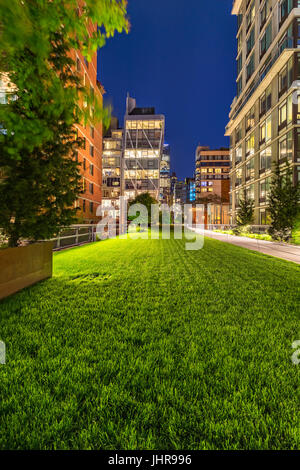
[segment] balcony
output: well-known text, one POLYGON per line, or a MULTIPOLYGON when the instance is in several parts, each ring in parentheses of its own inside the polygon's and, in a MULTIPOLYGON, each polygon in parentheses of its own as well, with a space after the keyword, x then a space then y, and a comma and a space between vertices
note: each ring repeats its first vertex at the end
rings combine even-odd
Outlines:
POLYGON ((271 54, 272 58, 264 69, 262 73, 257 74, 249 88, 244 98, 235 110, 235 112, 229 120, 234 121, 245 106, 253 95, 256 90, 266 77, 276 62, 283 52, 287 49, 293 49, 293 38, 289 37, 278 47, 274 48, 271 54))

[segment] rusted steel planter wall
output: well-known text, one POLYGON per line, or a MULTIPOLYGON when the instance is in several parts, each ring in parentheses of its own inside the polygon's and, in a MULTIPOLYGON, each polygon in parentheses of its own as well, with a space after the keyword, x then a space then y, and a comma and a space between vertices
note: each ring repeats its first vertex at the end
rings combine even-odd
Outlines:
POLYGON ((37 243, 21 247, 4 249, 0 250, 0 299, 2 299, 42 280, 52 277, 52 256, 53 242, 45 242, 37 243))

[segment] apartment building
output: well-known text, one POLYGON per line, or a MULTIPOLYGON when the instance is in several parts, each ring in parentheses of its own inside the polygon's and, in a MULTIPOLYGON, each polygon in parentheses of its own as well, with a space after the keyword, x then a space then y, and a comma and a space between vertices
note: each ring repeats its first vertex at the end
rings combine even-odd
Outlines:
POLYGON ((119 199, 121 195, 121 177, 122 163, 123 141, 123 129, 120 129, 116 118, 112 117, 110 128, 103 138, 102 172, 102 207, 106 207, 110 209, 114 208, 116 217, 118 217, 120 208, 119 205, 119 199))
POLYGON ((295 184, 300 180, 300 110, 299 106, 300 80, 300 0, 234 0, 232 14, 237 15, 237 73, 236 77, 237 91, 231 107, 226 133, 230 138, 231 167, 230 177, 231 185, 230 194, 232 223, 235 222, 240 198, 246 188, 247 195, 255 201, 255 224, 268 224, 268 195, 274 161, 283 165, 288 161, 293 167, 293 177, 295 184))
MULTIPOLYGON (((84 146, 78 150, 76 157, 81 165, 81 169, 83 189, 83 194, 80 195, 76 204, 79 208, 78 213, 79 220, 85 223, 95 223, 99 219, 96 215, 97 209, 102 200, 102 149, 103 143, 102 126, 101 122, 96 125, 88 124, 85 126, 84 124, 76 126, 79 137, 83 138, 84 142, 84 146)), ((94 94, 102 104, 103 96, 105 92, 103 87, 97 78, 97 53, 95 53, 91 61, 87 61, 80 51, 72 51, 72 58, 75 63, 75 72, 81 76, 84 86, 88 87, 92 95, 94 94)), ((97 31, 97 25, 90 23, 87 26, 87 31, 90 36, 97 31)), ((85 107, 85 102, 80 104, 85 107)))
POLYGON ((216 149, 211 149, 207 146, 201 146, 199 145, 196 150, 196 169, 195 173, 196 185, 196 199, 198 204, 205 204, 204 224, 229 224, 229 213, 230 167, 230 154, 229 149, 224 148, 216 149))
POLYGON ((123 182, 123 195, 129 199, 133 199, 139 194, 148 192, 157 200, 159 200, 160 192, 160 168, 162 157, 164 140, 165 116, 156 114, 154 108, 140 108, 136 107, 136 100, 131 98, 128 94, 126 104, 126 114, 124 120, 124 145, 123 149, 124 153, 123 182))
POLYGON ((162 156, 160 164, 160 197, 159 199, 161 203, 170 205, 171 199, 171 161, 170 148, 169 144, 164 144, 163 149, 162 156))
POLYGON ((229 181, 230 163, 230 154, 229 149, 222 148, 220 149, 210 149, 210 147, 198 146, 196 150, 196 169, 195 173, 196 179, 196 197, 199 202, 201 198, 205 198, 209 195, 214 195, 223 199, 224 201, 229 200, 229 189, 230 185, 229 181))

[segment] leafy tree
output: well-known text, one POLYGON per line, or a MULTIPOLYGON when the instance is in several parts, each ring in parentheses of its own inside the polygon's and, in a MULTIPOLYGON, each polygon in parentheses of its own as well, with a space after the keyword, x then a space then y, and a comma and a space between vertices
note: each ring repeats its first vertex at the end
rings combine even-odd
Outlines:
POLYGON ((247 197, 247 193, 244 189, 243 196, 239 201, 239 207, 237 213, 236 220, 238 228, 239 227, 244 227, 253 223, 254 213, 254 201, 251 199, 247 197))
POLYGON ((0 225, 11 246, 17 246, 22 238, 33 240, 49 238, 57 232, 60 226, 72 224, 76 219, 76 210, 73 205, 81 190, 79 166, 74 157, 75 151, 82 143, 76 134, 74 126, 80 123, 104 121, 107 125, 109 114, 95 94, 83 85, 79 75, 74 72, 75 66, 71 52, 78 48, 89 61, 100 46, 104 45, 106 38, 113 36, 116 31, 128 30, 125 0, 87 0, 79 9, 77 0, 27 0, 23 3, 19 0, 0 0, 1 31, 0 36, 0 78, 12 85, 8 91, 6 104, 0 106, 0 169, 2 176, 0 183, 0 225), (86 34, 88 22, 98 23, 98 29, 91 35, 86 34))
POLYGON ((293 171, 288 162, 282 172, 278 162, 276 162, 274 170, 274 175, 271 184, 268 200, 269 210, 271 221, 271 225, 269 229, 269 234, 276 240, 288 240, 290 237, 300 211, 299 201, 300 197, 300 185, 293 185, 293 171))
MULTIPOLYGON (((135 204, 140 204, 145 206, 148 212, 148 225, 152 224, 151 223, 151 208, 152 204, 158 204, 157 200, 153 198, 150 194, 150 193, 149 194, 148 192, 137 195, 135 199, 129 202, 129 207, 130 207, 135 204)), ((133 220, 137 217, 131 216, 133 217, 129 217, 130 220, 133 220)), ((147 223, 147 221, 144 222, 147 223)))

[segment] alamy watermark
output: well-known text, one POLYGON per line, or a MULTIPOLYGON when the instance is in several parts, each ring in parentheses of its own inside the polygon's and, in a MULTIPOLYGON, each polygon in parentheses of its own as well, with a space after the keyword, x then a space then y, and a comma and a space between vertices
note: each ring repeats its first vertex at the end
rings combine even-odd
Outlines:
POLYGON ((204 244, 204 204, 199 204, 195 205, 187 204, 182 205, 176 204, 170 207, 165 204, 160 205, 156 204, 151 204, 151 214, 148 213, 147 207, 142 204, 134 204, 127 208, 128 200, 124 197, 119 197, 119 210, 117 211, 115 207, 109 207, 100 205, 97 210, 97 215, 103 219, 98 223, 96 232, 98 239, 102 240, 116 237, 117 233, 117 226, 119 226, 120 239, 156 239, 170 239, 173 232, 173 238, 178 240, 184 237, 187 241, 185 244, 185 250, 199 250, 203 248, 204 244), (133 220, 128 222, 128 218, 133 220))
POLYGON ((294 341, 292 345, 292 349, 295 349, 295 351, 292 356, 292 360, 293 364, 298 365, 300 364, 300 340, 296 340, 298 341, 294 341))
POLYGON ((4 342, 2 341, 0 341, 0 364, 5 364, 6 362, 6 347, 4 342))

